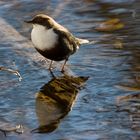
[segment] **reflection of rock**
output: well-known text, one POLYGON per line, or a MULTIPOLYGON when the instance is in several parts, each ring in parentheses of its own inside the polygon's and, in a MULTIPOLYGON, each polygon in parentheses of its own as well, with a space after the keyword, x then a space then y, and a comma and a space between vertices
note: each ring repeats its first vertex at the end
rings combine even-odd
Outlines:
POLYGON ((74 102, 79 89, 88 78, 86 77, 78 77, 66 76, 65 74, 65 76, 54 78, 49 82, 42 87, 40 91, 37 95, 36 102, 36 111, 40 126, 39 128, 33 130, 33 132, 41 132, 39 133, 47 132, 51 132, 57 128, 59 123, 61 119, 65 117, 70 110, 74 102))
POLYGON ((125 112, 124 111, 128 112, 129 116, 129 119, 131 123, 131 128, 136 131, 140 131, 140 94, 129 94, 131 95, 122 96, 118 96, 117 101, 117 105, 119 110, 117 111, 123 112, 121 111, 125 112))
POLYGON ((96 29, 97 31, 110 32, 118 30, 123 28, 124 26, 124 25, 121 21, 120 23, 120 19, 116 18, 112 19, 111 19, 103 22, 98 25, 100 26, 96 27, 96 29))

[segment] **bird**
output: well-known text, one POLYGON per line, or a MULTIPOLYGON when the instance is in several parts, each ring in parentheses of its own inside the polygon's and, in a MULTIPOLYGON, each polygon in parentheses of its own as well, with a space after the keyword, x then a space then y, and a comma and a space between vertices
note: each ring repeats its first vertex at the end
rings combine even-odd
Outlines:
POLYGON ((61 71, 64 72, 64 68, 70 56, 76 52, 79 48, 80 45, 85 44, 90 42, 86 39, 81 39, 76 37, 66 28, 58 23, 51 17, 45 14, 36 14, 31 20, 25 21, 26 23, 34 25, 32 27, 31 34, 31 38, 33 45, 35 48, 41 55, 50 60, 49 70, 51 70, 53 61, 63 61, 64 59, 64 62, 62 66, 61 71))

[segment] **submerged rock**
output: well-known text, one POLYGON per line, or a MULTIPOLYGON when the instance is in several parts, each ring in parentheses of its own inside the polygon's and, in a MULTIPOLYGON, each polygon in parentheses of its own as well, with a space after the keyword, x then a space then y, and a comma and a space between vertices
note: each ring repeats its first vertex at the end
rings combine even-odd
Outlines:
POLYGON ((98 31, 107 32, 111 32, 122 29, 123 27, 124 29, 124 24, 119 20, 121 19, 115 18, 108 20, 103 22, 98 25, 100 26, 96 27, 97 32, 98 31))

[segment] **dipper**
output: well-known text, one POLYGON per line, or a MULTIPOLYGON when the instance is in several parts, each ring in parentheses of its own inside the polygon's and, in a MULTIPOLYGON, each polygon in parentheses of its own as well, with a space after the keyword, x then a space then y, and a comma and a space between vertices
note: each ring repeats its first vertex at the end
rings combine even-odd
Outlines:
POLYGON ((59 24, 52 18, 47 15, 43 14, 37 14, 32 20, 26 21, 24 22, 29 23, 33 24, 33 28, 31 32, 31 39, 33 43, 36 50, 42 55, 46 58, 51 60, 49 68, 49 70, 51 70, 53 61, 60 61, 65 60, 63 65, 61 71, 64 71, 64 67, 69 58, 72 54, 74 54, 81 44, 89 43, 89 41, 85 39, 81 39, 76 37, 66 28, 59 24))

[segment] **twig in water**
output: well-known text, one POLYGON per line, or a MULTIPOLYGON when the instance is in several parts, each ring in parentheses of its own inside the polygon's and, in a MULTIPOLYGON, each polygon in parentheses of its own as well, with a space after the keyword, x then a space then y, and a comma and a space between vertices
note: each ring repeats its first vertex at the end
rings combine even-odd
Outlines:
POLYGON ((4 136, 8 136, 5 134, 12 132, 14 132, 18 134, 23 134, 24 133, 24 129, 22 125, 18 125, 14 128, 9 129, 3 130, 5 129, 0 129, 1 132, 3 132, 4 136))
POLYGON ((22 78, 19 72, 18 71, 7 68, 6 68, 2 66, 0 66, 0 70, 3 71, 7 71, 16 75, 19 77, 19 81, 23 80, 22 79, 22 78))

